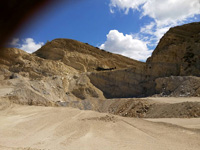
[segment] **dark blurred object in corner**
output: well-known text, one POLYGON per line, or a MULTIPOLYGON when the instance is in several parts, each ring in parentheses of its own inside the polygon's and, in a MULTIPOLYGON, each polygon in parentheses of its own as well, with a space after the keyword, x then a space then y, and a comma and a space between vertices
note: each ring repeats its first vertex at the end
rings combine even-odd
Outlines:
POLYGON ((52 1, 53 0, 2 0, 0 3, 0 47, 4 46, 4 45, 10 37, 14 34, 23 23, 23 22, 27 21, 27 19, 31 17, 32 14, 42 7, 48 3, 52 1))

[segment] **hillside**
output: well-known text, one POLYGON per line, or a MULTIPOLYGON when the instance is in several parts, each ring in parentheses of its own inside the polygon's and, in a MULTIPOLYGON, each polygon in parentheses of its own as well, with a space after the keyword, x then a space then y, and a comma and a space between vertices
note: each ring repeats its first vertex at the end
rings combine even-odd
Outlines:
POLYGON ((54 60, 60 61, 67 65, 72 67, 79 71, 84 72, 89 72, 97 70, 102 68, 103 69, 112 69, 110 68, 117 69, 126 68, 138 66, 141 67, 145 65, 144 63, 131 59, 130 58, 108 52, 92 46, 86 43, 83 43, 75 40, 67 39, 56 39, 52 41, 45 44, 45 45, 33 54, 37 55, 37 56, 45 59, 54 60))
MULTIPOLYGON (((36 56, 15 48, 7 48, 1 49, 0 64, 0 86, 9 88, 10 93, 5 96, 15 103, 34 105, 56 106, 60 102, 69 102, 77 104, 76 102, 81 99, 85 99, 91 97, 104 99, 102 92, 92 85, 86 75, 80 73, 72 67, 68 66, 63 63, 58 61, 48 60, 43 59, 36 56)), ((80 104, 79 108, 84 107, 83 104, 80 104)))
POLYGON ((147 68, 148 74, 157 77, 167 77, 172 75, 175 76, 200 76, 200 24, 198 21, 198 23, 194 23, 186 24, 185 25, 172 28, 163 36, 158 45, 154 51, 152 55, 147 61, 147 68))
MULTIPOLYGON (((56 39, 47 43, 40 49, 33 54, 29 54, 21 50, 14 48, 7 48, 1 49, 0 62, 0 80, 1 86, 9 89, 5 97, 15 103, 34 105, 57 106, 70 106, 82 109, 101 110, 109 111, 107 99, 116 98, 126 98, 154 96, 173 96, 180 97, 200 96, 199 60, 200 36, 200 23, 192 23, 183 26, 171 28, 164 36, 161 40, 150 58, 144 63, 119 55, 110 53, 87 44, 75 40, 65 39, 56 39), (105 106, 102 108, 99 106, 105 106)), ((143 110, 146 106, 145 103, 138 106, 143 110)), ((124 100, 121 105, 126 105, 124 100)), ((131 105, 135 106, 135 102, 131 105)))

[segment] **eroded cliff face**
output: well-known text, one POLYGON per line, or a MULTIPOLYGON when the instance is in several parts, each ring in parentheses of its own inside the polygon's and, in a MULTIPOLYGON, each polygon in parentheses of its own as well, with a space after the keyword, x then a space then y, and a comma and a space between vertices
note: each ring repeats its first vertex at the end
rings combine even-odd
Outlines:
POLYGON ((171 28, 164 36, 161 40, 150 58, 145 63, 136 61, 126 57, 104 51, 87 44, 73 40, 65 39, 56 39, 47 43, 40 49, 33 54, 29 54, 21 50, 13 48, 2 49, 0 55, 0 81, 1 85, 6 85, 10 89, 7 97, 15 102, 23 104, 40 105, 51 105, 72 106, 84 109, 97 109, 97 105, 107 98, 121 98, 140 97, 151 96, 155 94, 162 96, 200 96, 200 80, 198 76, 200 76, 200 23, 192 23, 183 26, 171 28))
POLYGON ((155 78, 160 77, 167 77, 172 75, 175 76, 187 76, 189 75, 200 76, 200 23, 190 23, 192 24, 187 24, 185 25, 172 28, 163 36, 155 50, 150 58, 148 58, 147 63, 147 73, 155 78))
POLYGON ((64 105, 71 106, 76 105, 76 107, 81 108, 87 107, 80 100, 97 98, 100 99, 104 99, 103 93, 101 91, 91 84, 89 78, 85 74, 81 74, 73 68, 64 64, 63 62, 43 59, 36 56, 15 48, 7 48, 1 49, 0 62, 0 85, 7 87, 10 89, 6 96, 12 101, 16 103, 34 105, 42 105, 49 106, 60 105, 64 105))
POLYGON ((56 39, 48 43, 36 52, 34 54, 41 58, 53 60, 62 62, 67 65, 77 70, 80 74, 86 73, 90 80, 91 84, 101 90, 106 98, 127 97, 138 97, 144 95, 144 91, 145 89, 141 83, 144 82, 146 76, 145 67, 145 63, 141 62, 119 55, 110 53, 99 49, 84 43, 79 42, 74 40, 66 39, 56 39))
POLYGON ((145 76, 145 66, 141 67, 136 67, 111 71, 95 72, 89 73, 88 75, 90 79, 91 83, 103 92, 105 97, 108 98, 116 98, 116 97, 120 98, 135 97, 139 97, 144 96, 146 91, 145 90, 144 86, 145 76))
MULTIPOLYGON (((96 109, 98 103, 106 98, 125 97, 136 97, 143 94, 143 84, 141 84, 145 77, 145 64, 130 59, 122 56, 113 54, 116 58, 107 60, 111 54, 103 51, 97 49, 103 55, 109 54, 106 59, 109 63, 109 65, 97 54, 96 59, 93 63, 101 69, 95 69, 89 72, 82 71, 74 67, 73 62, 69 64, 65 64, 65 59, 61 60, 60 59, 54 60, 50 59, 46 59, 36 56, 36 54, 29 54, 19 49, 13 48, 6 48, 1 50, 0 61, 0 73, 1 71, 0 80, 1 85, 9 87, 10 91, 6 96, 13 102, 21 104, 36 105, 55 106, 59 105, 64 106, 70 106, 77 107, 81 109, 96 109), (111 64, 114 64, 113 68, 106 68, 111 64), (121 65, 119 60, 122 60, 121 65), (120 59, 117 61, 118 56, 120 59)), ((53 57, 55 53, 50 51, 47 55, 53 57)), ((79 60, 79 56, 77 56, 73 59, 79 60)), ((85 59, 93 58, 93 56, 89 56, 85 59)), ((88 69, 93 69, 89 64, 88 69)), ((85 63, 86 67, 87 68, 88 63, 85 63)), ((56 54, 54 58, 58 58, 56 54)))
POLYGON ((200 75, 200 23, 192 23, 172 28, 166 33, 160 41, 158 45, 152 55, 147 61, 145 65, 138 65, 124 69, 115 70, 110 72, 102 71, 104 72, 94 72, 88 75, 93 85, 94 85, 103 92, 106 98, 125 97, 137 97, 150 96, 156 94, 162 95, 164 87, 168 89, 167 94, 170 96, 199 96, 199 91, 198 89, 200 86, 199 82, 196 82, 195 87, 189 90, 198 79, 200 75), (175 91, 175 88, 171 88, 179 85, 186 86, 186 90, 179 90, 175 91), (188 81, 183 83, 185 85, 180 84, 183 77, 181 76, 198 76, 196 77, 187 77, 183 78, 188 81), (161 85, 164 81, 169 83, 172 87, 167 84, 161 85))

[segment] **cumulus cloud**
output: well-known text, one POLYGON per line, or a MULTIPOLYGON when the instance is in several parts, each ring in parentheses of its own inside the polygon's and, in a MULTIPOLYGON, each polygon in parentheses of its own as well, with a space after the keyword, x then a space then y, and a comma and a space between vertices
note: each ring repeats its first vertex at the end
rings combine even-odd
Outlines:
POLYGON ((150 50, 148 50, 146 43, 141 40, 135 38, 134 39, 132 35, 127 35, 129 34, 123 35, 125 34, 121 33, 117 30, 111 30, 107 35, 107 39, 105 43, 100 46, 101 49, 104 49, 114 53, 120 54, 134 59, 144 61, 151 55, 152 51, 150 50))
POLYGON ((43 44, 44 46, 44 43, 42 42, 37 43, 31 38, 25 38, 27 39, 23 40, 23 43, 20 48, 21 49, 29 53, 31 53, 39 49, 39 47, 40 49, 43 44))
POLYGON ((15 47, 23 50, 29 53, 32 53, 40 48, 41 48, 42 44, 43 45, 45 44, 42 42, 37 43, 33 40, 35 39, 29 38, 27 38, 22 40, 22 44, 20 44, 20 40, 19 38, 15 38, 10 42, 9 46, 10 45, 13 47, 15 47))
POLYGON ((152 46, 153 45, 155 46, 163 35, 169 30, 169 28, 177 25, 187 23, 190 19, 194 20, 195 16, 200 14, 200 0, 148 0, 110 0, 110 9, 112 10, 113 14, 117 8, 118 9, 123 10, 125 14, 129 14, 128 13, 130 9, 140 11, 141 16, 140 18, 147 16, 153 19, 154 20, 145 26, 141 27, 140 33, 138 33, 140 38, 141 39, 145 39, 146 41, 149 40, 147 44, 152 46))
POLYGON ((200 14, 200 1, 198 0, 150 0, 110 0, 110 8, 114 13, 114 9, 117 8, 124 11, 125 14, 129 14, 128 13, 130 9, 134 10, 138 10, 141 11, 142 16, 148 16, 154 19, 158 26, 166 25, 171 24, 177 24, 177 22, 181 22, 186 20, 188 18, 193 17, 198 14, 200 14))
POLYGON ((148 16, 154 19, 157 24, 157 26, 169 25, 170 24, 176 25, 178 22, 182 22, 186 20, 188 18, 194 17, 195 15, 200 14, 200 1, 198 0, 164 0, 166 1, 160 0, 149 0, 142 6, 143 16, 148 16))

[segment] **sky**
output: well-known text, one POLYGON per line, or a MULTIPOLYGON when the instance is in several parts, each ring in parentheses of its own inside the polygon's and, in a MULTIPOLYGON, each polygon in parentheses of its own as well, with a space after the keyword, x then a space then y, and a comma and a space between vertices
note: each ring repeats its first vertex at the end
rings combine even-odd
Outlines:
POLYGON ((9 43, 9 47, 16 47, 26 51, 26 52, 31 53, 38 49, 48 41, 58 38, 63 38, 74 39, 114 53, 120 54, 140 61, 145 61, 149 57, 163 35, 172 27, 192 22, 200 22, 200 0, 75 0, 69 4, 67 0, 58 0, 58 2, 43 9, 37 13, 16 33, 9 43))

